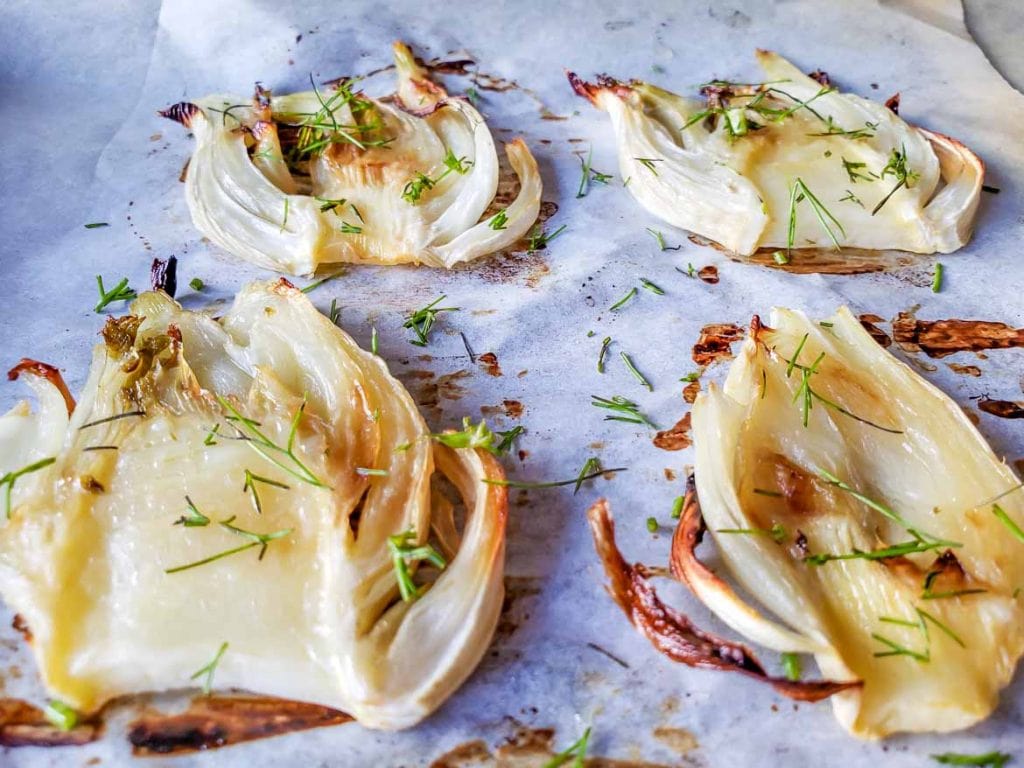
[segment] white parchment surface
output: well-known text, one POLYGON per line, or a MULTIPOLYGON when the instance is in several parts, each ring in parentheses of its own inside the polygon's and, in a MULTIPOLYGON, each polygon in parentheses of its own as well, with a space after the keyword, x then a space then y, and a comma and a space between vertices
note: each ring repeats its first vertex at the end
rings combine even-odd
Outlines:
MULTIPOLYGON (((229 299, 245 280, 268 277, 202 241, 190 221, 178 176, 193 147, 182 128, 155 115, 165 105, 214 92, 250 93, 255 80, 276 91, 306 89, 309 80, 361 74, 390 64, 390 41, 403 38, 425 59, 471 58, 478 64, 480 105, 499 139, 523 135, 540 162, 547 200, 559 207, 546 226, 567 228, 542 254, 495 259, 450 273, 421 268, 359 268, 309 294, 324 311, 337 298, 343 326, 366 347, 374 324, 390 367, 422 402, 432 427, 456 426, 463 416, 487 414, 495 428, 523 424, 522 455, 506 461, 510 475, 527 481, 573 478, 588 455, 629 470, 584 489, 512 492, 507 567, 513 601, 493 649, 463 688, 423 726, 399 734, 371 732, 353 723, 171 760, 151 759, 153 766, 421 766, 469 739, 496 745, 519 726, 554 728, 563 747, 592 723, 592 754, 668 765, 733 766, 922 766, 934 752, 1024 752, 1024 684, 1019 673, 990 720, 965 733, 861 743, 842 733, 826 704, 797 706, 744 677, 683 668, 661 657, 632 628, 607 596, 582 513, 599 494, 609 496, 626 556, 654 564, 666 563, 670 530, 646 531, 649 514, 666 523, 692 453, 654 449, 651 431, 609 421, 589 403, 591 395, 631 397, 664 429, 685 413, 679 378, 694 369, 689 350, 706 322, 738 322, 782 304, 823 317, 842 304, 889 319, 916 306, 919 319, 974 318, 1023 325, 1024 97, 1003 81, 968 36, 956 2, 613 2, 431 3, 303 0, 169 0, 97 4, 91 9, 18 3, 0 32, 3 203, 0 207, 0 366, 30 356, 59 366, 77 391, 103 318, 93 313, 96 274, 145 288, 152 258, 179 257, 178 298, 190 309, 229 299), (621 186, 607 117, 571 93, 562 70, 642 78, 683 93, 711 77, 758 80, 753 48, 774 48, 806 70, 825 68, 841 88, 882 100, 899 90, 906 119, 964 140, 988 163, 988 182, 1002 192, 983 196, 975 240, 961 252, 945 257, 945 290, 932 294, 930 256, 895 272, 854 276, 795 275, 732 261, 647 216, 621 186), (443 294, 461 311, 444 315, 427 351, 410 346, 402 315, 443 294), (579 153, 593 147, 593 167, 616 177, 578 200, 579 153), (618 313, 607 311, 642 276, 664 288, 665 296, 643 291, 618 313), (468 360, 460 331, 477 353, 494 352, 504 375, 496 378, 468 360), (679 273, 688 263, 718 266, 722 280, 714 286, 679 273), (684 753, 673 748, 660 729, 686 729, 697 743, 684 753), (620 364, 625 350, 655 386, 650 394, 620 364), (615 339, 606 374, 596 371, 598 348, 605 335, 615 339), (659 229, 677 250, 660 252, 646 227, 659 229), (522 416, 513 419, 504 400, 523 403, 522 416), (625 661, 626 668, 589 646, 592 642, 625 661), (201 295, 187 287, 193 276, 206 282, 201 295), (496 77, 519 86, 492 90, 496 77)), ((976 414, 976 397, 1021 400, 1021 349, 948 357, 923 374, 976 414), (957 375, 945 362, 978 365, 982 377, 957 375)), ((122 765, 132 761, 125 733, 126 712, 114 715, 101 742, 77 749, 0 751, 0 766, 122 765)), ((6 612, 0 615, 0 677, 3 695, 43 700, 30 662, 6 612)), ((1024 456, 1020 422, 979 414, 981 431, 1009 461, 1024 456)), ((723 629, 682 590, 668 586, 664 594, 713 629, 723 629)), ((26 392, 18 383, 0 387, 0 406, 8 407, 26 392)), ((470 76, 449 75, 444 82, 456 94, 475 86, 470 76)), ((390 72, 366 83, 372 94, 391 92, 390 72)))

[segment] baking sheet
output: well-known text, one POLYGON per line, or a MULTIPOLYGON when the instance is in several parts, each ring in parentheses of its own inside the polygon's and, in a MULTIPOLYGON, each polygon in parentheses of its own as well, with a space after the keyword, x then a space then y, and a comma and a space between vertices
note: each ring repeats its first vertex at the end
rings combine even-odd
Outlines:
MULTIPOLYGON (((311 71, 318 80, 367 72, 390 64, 390 41, 403 38, 424 58, 476 60, 481 106, 498 138, 524 135, 541 165, 551 229, 566 224, 566 231, 543 253, 490 259, 450 273, 414 268, 359 268, 310 295, 324 311, 337 298, 343 326, 365 347, 375 324, 384 358, 420 401, 434 429, 486 413, 496 428, 524 424, 523 456, 506 462, 511 476, 529 480, 572 478, 589 455, 629 470, 585 489, 513 492, 508 544, 509 606, 492 650, 468 682, 435 716, 411 732, 379 733, 348 724, 151 764, 241 766, 423 766, 459 745, 479 738, 491 748, 528 729, 551 728, 560 749, 593 724, 592 754, 665 765, 923 765, 931 752, 1021 751, 1024 689, 1019 673, 990 720, 965 733, 859 742, 841 732, 827 704, 795 705, 753 681, 680 667, 657 655, 607 598, 582 512, 600 494, 610 499, 626 556, 657 565, 668 558, 668 530, 651 535, 643 522, 651 514, 666 522, 692 454, 654 449, 651 431, 609 421, 589 404, 590 394, 630 396, 663 428, 685 413, 679 377, 695 369, 689 350, 706 322, 739 323, 780 303, 823 317, 842 304, 889 319, 914 307, 920 319, 977 318, 1022 325, 1020 245, 1024 227, 1024 98, 1005 83, 969 38, 956 2, 817 2, 649 3, 639 8, 611 2, 487 4, 457 0, 445 4, 175 1, 47 10, 20 6, 2 31, 5 78, 0 124, 23 151, 2 153, 4 232, 0 296, 4 367, 27 355, 61 366, 73 391, 80 389, 101 318, 93 313, 96 273, 145 287, 153 257, 179 257, 179 299, 190 308, 230 299, 240 284, 269 274, 243 266, 201 240, 190 221, 178 176, 193 146, 180 127, 155 116, 157 108, 211 92, 250 93, 254 79, 279 92, 306 88, 311 71), (999 195, 984 194, 973 243, 945 258, 944 292, 930 292, 933 257, 890 273, 853 276, 795 275, 733 262, 646 215, 620 185, 608 119, 568 89, 562 70, 644 78, 681 92, 711 77, 758 79, 751 53, 756 46, 776 49, 806 70, 825 68, 842 88, 881 100, 900 90, 906 119, 963 139, 984 158, 999 195), (427 351, 409 345, 402 315, 443 294, 461 311, 444 315, 427 351), (578 200, 579 153, 593 147, 593 167, 617 177, 578 200), (622 312, 607 311, 642 276, 660 285, 666 296, 642 291, 622 312), (504 375, 495 377, 468 359, 460 331, 477 353, 494 352, 504 375), (717 266, 722 280, 714 286, 678 273, 688 264, 717 266), (655 388, 646 393, 615 358, 628 351, 655 388), (604 376, 595 367, 601 339, 610 334, 618 344, 604 376), (645 226, 660 230, 678 251, 659 252, 645 226), (199 296, 186 285, 197 276, 209 286, 199 296), (60 54, 40 40, 55 33, 61 41, 60 54), (109 222, 109 227, 85 230, 86 222, 109 222), (592 648, 599 644, 628 667, 592 648)), ((975 414, 977 396, 1021 400, 1021 350, 927 360, 923 374, 975 414), (978 365, 980 378, 957 375, 946 362, 978 365)), ((132 761, 125 733, 133 709, 115 710, 101 742, 70 750, 0 750, 0 764, 13 766, 118 765, 132 761)), ((0 676, 3 695, 41 701, 43 696, 8 612, 0 615, 0 676)), ((997 451, 1011 460, 1024 456, 1020 423, 979 413, 981 429, 997 451)), ((712 628, 723 629, 680 590, 664 592, 712 628)), ((10 384, 0 390, 0 407, 10 406, 25 390, 10 384)), ((453 93, 474 85, 471 76, 445 76, 453 93)), ((366 86, 376 95, 391 90, 387 73, 366 86)))

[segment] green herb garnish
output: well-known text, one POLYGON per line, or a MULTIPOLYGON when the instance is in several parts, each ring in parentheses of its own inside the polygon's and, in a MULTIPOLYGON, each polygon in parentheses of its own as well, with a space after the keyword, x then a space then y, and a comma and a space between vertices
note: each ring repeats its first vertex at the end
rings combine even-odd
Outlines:
POLYGON ((557 754, 544 764, 543 768, 559 768, 572 760, 572 768, 584 768, 589 740, 591 733, 591 728, 587 727, 584 731, 582 736, 573 744, 565 750, 557 754))
POLYGON ((229 414, 226 418, 235 424, 241 436, 253 450, 272 463, 301 481, 317 487, 328 488, 298 457, 294 451, 294 444, 300 421, 305 411, 306 403, 304 399, 292 418, 287 443, 283 446, 276 444, 259 429, 259 423, 246 417, 225 398, 217 394, 217 399, 229 414), (278 456, 287 457, 286 461, 278 456))
POLYGON ((567 227, 564 224, 550 234, 546 234, 542 224, 537 224, 529 235, 528 246, 527 252, 531 254, 539 250, 546 249, 547 245, 564 231, 567 227))
POLYGON ((605 416, 605 420, 621 421, 629 423, 644 424, 656 429, 656 425, 640 412, 638 404, 620 396, 614 396, 610 399, 592 395, 592 406, 613 411, 620 415, 611 415, 605 416))
POLYGON ((100 313, 107 305, 115 301, 128 301, 137 297, 137 293, 129 287, 127 277, 123 278, 109 291, 105 290, 103 282, 102 276, 96 275, 99 296, 99 300, 94 309, 95 313, 100 313))
POLYGON ((633 287, 619 300, 610 307, 610 311, 616 311, 630 301, 631 299, 637 295, 637 288, 633 287))
POLYGON ((657 295, 665 295, 665 291, 658 286, 656 284, 645 278, 641 277, 640 281, 643 287, 648 290, 657 295))
POLYGON ((501 210, 494 215, 488 222, 491 229, 497 231, 503 230, 507 228, 507 221, 508 219, 506 210, 501 210))
POLYGON ((798 654, 786 652, 781 654, 781 662, 784 674, 787 679, 794 682, 800 680, 802 672, 800 656, 798 654))
POLYGON ((244 469, 244 479, 243 492, 251 492, 253 498, 255 509, 257 514, 262 514, 262 503, 257 489, 256 484, 259 483, 282 489, 289 490, 291 487, 284 483, 252 473, 249 469, 244 469))
POLYGON ((973 755, 949 752, 940 754, 932 754, 931 758, 938 763, 942 764, 960 766, 975 766, 993 768, 1002 768, 1013 759, 1010 754, 998 751, 993 751, 986 753, 973 755))
POLYGON ((942 262, 936 262, 935 269, 931 289, 933 293, 939 293, 941 290, 943 279, 944 268, 942 262))
POLYGON ((604 362, 609 346, 612 341, 612 337, 608 336, 603 339, 597 363, 597 368, 598 372, 603 374, 605 371, 605 367, 604 362))
POLYGON ((905 147, 901 145, 900 151, 892 150, 887 164, 880 173, 880 179, 890 175, 896 179, 896 184, 879 202, 872 211, 872 217, 876 214, 898 190, 904 186, 908 188, 912 187, 915 180, 921 175, 908 167, 905 147))
POLYGON ((401 597, 404 602, 414 602, 427 589, 426 585, 418 587, 414 584, 409 564, 427 561, 442 570, 446 567, 447 563, 443 556, 431 545, 426 543, 420 545, 415 543, 416 537, 414 529, 410 528, 406 532, 388 537, 388 548, 392 558, 392 562, 401 597))
POLYGON ((72 708, 66 704, 58 700, 50 700, 43 710, 43 714, 47 721, 63 732, 67 732, 73 730, 78 723, 78 713, 72 708))
POLYGON ((217 667, 222 657, 230 644, 223 642, 211 661, 191 675, 189 679, 193 681, 203 676, 202 693, 207 696, 211 693, 214 676, 217 667))
POLYGON ((645 387, 650 391, 653 391, 653 387, 650 383, 636 367, 628 354, 624 352, 620 352, 620 356, 630 373, 645 387))
POLYGON ((243 552, 258 546, 260 550, 257 560, 262 560, 269 545, 273 541, 292 534, 293 528, 284 529, 265 534, 261 534, 245 530, 233 525, 235 517, 233 516, 217 524, 226 530, 249 540, 246 544, 226 550, 195 562, 167 569, 164 573, 171 574, 180 572, 205 565, 235 554, 243 552))
POLYGON ((6 486, 5 498, 6 510, 6 517, 10 520, 12 508, 12 494, 14 485, 18 478, 44 468, 55 463, 57 457, 48 457, 36 461, 19 469, 8 472, 0 478, 0 487, 6 486))
POLYGON ((442 312, 460 311, 458 307, 437 307, 437 305, 445 299, 447 295, 443 295, 424 307, 408 315, 402 327, 413 330, 417 338, 409 342, 414 345, 421 347, 427 346, 429 335, 436 321, 437 315, 442 312))

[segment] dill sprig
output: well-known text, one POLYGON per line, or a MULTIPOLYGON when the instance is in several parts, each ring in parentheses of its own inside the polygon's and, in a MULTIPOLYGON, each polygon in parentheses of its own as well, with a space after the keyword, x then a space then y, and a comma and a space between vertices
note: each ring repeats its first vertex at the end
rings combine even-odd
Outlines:
POLYGON ((640 280, 642 286, 646 289, 657 295, 665 295, 665 291, 657 285, 651 281, 646 278, 641 277, 640 280))
POLYGON ((549 243, 561 234, 567 228, 564 224, 550 234, 546 234, 542 224, 537 224, 529 235, 527 252, 531 254, 539 250, 545 249, 549 243))
POLYGON ((586 461, 577 477, 569 479, 556 481, 523 481, 511 479, 490 479, 486 478, 482 480, 485 484, 523 489, 543 489, 573 485, 575 494, 583 483, 601 476, 614 472, 627 471, 626 467, 617 467, 603 470, 595 457, 591 457, 586 461))
POLYGON ((488 222, 491 229, 497 231, 503 230, 507 228, 507 211, 503 209, 497 212, 488 222))
POLYGON ((270 543, 291 534, 294 528, 283 529, 264 534, 249 531, 233 525, 236 516, 217 522, 223 529, 249 540, 246 544, 223 551, 197 561, 183 565, 165 569, 165 573, 172 574, 202 566, 256 547, 260 547, 258 560, 262 560, 270 543))
POLYGON ((863 208, 864 206, 862 201, 857 196, 852 193, 852 191, 847 189, 844 196, 838 199, 841 202, 848 201, 859 205, 863 208))
POLYGON ((842 406, 828 399, 812 388, 811 383, 813 376, 819 372, 819 367, 826 355, 822 351, 810 366, 798 363, 799 357, 810 335, 805 333, 790 359, 781 358, 788 363, 785 377, 790 378, 795 369, 800 372, 801 379, 792 399, 793 403, 800 402, 803 426, 808 428, 810 412, 815 401, 844 415, 854 420, 891 434, 903 434, 902 430, 886 427, 878 424, 854 413, 842 406))
POLYGON ((659 176, 655 163, 663 162, 663 159, 653 158, 647 158, 635 157, 635 159, 651 171, 655 176, 659 176))
POLYGON ((631 358, 626 352, 620 352, 620 356, 629 371, 640 383, 650 391, 653 391, 653 387, 650 383, 636 367, 631 358))
POLYGON ((146 415, 144 410, 134 410, 91 421, 83 424, 78 428, 81 430, 126 418, 137 417, 143 417, 146 415))
POLYGON ((299 425, 305 410, 306 402, 305 397, 292 418, 286 444, 282 446, 275 443, 259 429, 260 423, 246 417, 225 398, 217 394, 217 400, 228 412, 227 420, 235 424, 241 436, 253 450, 279 468, 301 481, 320 488, 330 488, 317 477, 295 454, 294 445, 299 425))
POLYGON ((187 513, 174 522, 173 525, 182 525, 185 527, 204 527, 209 525, 210 521, 209 517, 200 512, 190 497, 186 494, 185 498, 187 507, 187 513))
POLYGON ((603 374, 605 371, 604 361, 610 344, 613 339, 609 336, 603 339, 597 363, 597 368, 598 372, 603 374))
POLYGON ((348 143, 364 151, 371 147, 384 147, 394 140, 389 137, 370 139, 368 135, 383 127, 383 123, 372 102, 352 90, 355 80, 346 80, 338 84, 334 93, 325 99, 310 73, 310 83, 321 109, 314 113, 299 113, 294 116, 304 118, 298 123, 299 129, 296 144, 292 153, 292 159, 297 160, 321 151, 334 143, 348 143), (352 124, 339 124, 335 113, 345 105, 349 107, 354 120, 352 124), (360 115, 372 111, 375 118, 362 124, 360 115))
POLYGON ((657 429, 656 425, 647 418, 639 409, 638 404, 626 398, 616 395, 609 399, 592 395, 592 406, 612 411, 617 415, 606 415, 604 420, 620 421, 638 424, 644 424, 653 428, 657 429))
POLYGON ((845 239, 846 233, 840 222, 835 217, 808 188, 799 176, 795 181, 791 190, 786 253, 790 254, 794 245, 797 220, 797 212, 798 204, 806 199, 811 206, 814 213, 820 224, 831 240, 836 250, 841 246, 829 222, 831 221, 845 239))
POLYGON ((123 278, 110 290, 105 290, 102 275, 95 275, 98 288, 99 300, 93 309, 97 313, 101 313, 106 306, 115 301, 128 301, 137 297, 137 292, 129 287, 129 281, 127 277, 123 278))
POLYGON ((542 766, 545 768, 558 768, 572 761, 572 768, 583 768, 586 762, 586 755, 591 734, 591 727, 587 727, 580 738, 574 743, 566 749, 554 756, 542 766))
POLYGON ((901 187, 911 188, 915 180, 919 178, 920 174, 908 167, 905 146, 901 145, 900 150, 892 149, 888 162, 879 175, 883 179, 891 174, 896 180, 896 184, 879 202, 872 211, 873 217, 901 187))
POLYGON ((0 487, 6 486, 5 496, 6 516, 10 520, 12 508, 12 494, 14 485, 18 478, 49 466, 55 463, 57 457, 48 457, 36 461, 25 466, 17 470, 9 471, 0 478, 0 487))
POLYGON ((610 311, 615 311, 619 309, 637 295, 637 287, 632 287, 626 294, 609 308, 610 311))
POLYGON ((211 693, 214 676, 217 667, 222 657, 229 646, 228 642, 223 642, 213 658, 210 662, 195 672, 189 679, 194 680, 203 677, 202 691, 205 696, 211 693))
POLYGON ((464 176, 474 164, 465 157, 456 157, 449 147, 442 161, 445 168, 437 177, 431 178, 421 172, 415 172, 414 177, 405 185, 401 197, 410 204, 417 204, 424 193, 432 189, 439 183, 453 172, 464 176))
POLYGON ((856 140, 861 139, 872 138, 875 134, 878 128, 878 123, 872 123, 866 120, 863 128, 853 129, 847 130, 835 124, 831 115, 826 116, 826 125, 825 130, 821 132, 809 133, 806 135, 814 137, 833 136, 843 136, 856 140))
POLYGON ((363 231, 362 227, 355 225, 345 221, 342 221, 340 231, 343 234, 361 234, 363 231))
POLYGON ((660 251, 675 250, 679 250, 683 247, 680 245, 672 247, 667 246, 666 241, 662 232, 648 227, 646 230, 655 239, 660 251))
POLYGON ((1024 544, 1024 530, 1017 523, 1013 521, 1002 507, 998 504, 992 504, 992 511, 996 518, 1005 526, 1012 536, 1020 542, 1024 544))
POLYGON ((589 189, 589 184, 592 182, 607 184, 612 177, 611 175, 601 173, 593 169, 591 164, 592 158, 592 147, 585 158, 581 154, 579 157, 581 164, 581 179, 576 197, 579 198, 585 197, 589 189))
POLYGON ((411 528, 401 533, 388 537, 388 549, 391 555, 394 572, 402 600, 407 603, 414 602, 427 589, 426 585, 418 587, 414 584, 409 564, 427 561, 443 571, 448 561, 429 543, 417 544, 415 530, 411 528))
POLYGON ((278 481, 255 474, 248 469, 244 469, 244 478, 243 492, 251 492, 253 499, 255 509, 257 514, 262 514, 263 508, 256 484, 259 483, 282 489, 289 490, 290 486, 282 482, 278 481))
POLYGON ((63 732, 67 732, 73 730, 78 723, 78 712, 65 703, 58 700, 50 700, 43 710, 43 714, 47 721, 63 732))
POLYGON ((933 293, 939 293, 942 287, 944 274, 944 265, 940 262, 936 262, 931 289, 933 293))
POLYGON ((960 543, 942 540, 927 540, 920 538, 915 538, 914 540, 900 543, 873 550, 862 550, 855 547, 850 553, 840 554, 831 554, 827 553, 804 556, 803 562, 813 565, 822 565, 828 562, 834 561, 858 559, 869 560, 882 560, 935 550, 961 546, 960 543))
POLYGON ((850 182, 856 184, 858 179, 872 182, 876 179, 870 171, 866 173, 861 169, 867 168, 867 164, 863 162, 848 161, 845 157, 841 157, 841 159, 844 169, 848 175, 850 182))
POLYGON ((429 335, 436 322, 437 315, 442 312, 460 311, 459 307, 438 307, 437 305, 445 299, 447 295, 442 295, 424 307, 413 312, 406 317, 402 327, 413 330, 417 338, 409 341, 413 345, 421 347, 427 346, 429 339, 429 335))
POLYGON ((936 762, 941 764, 959 766, 975 766, 985 768, 1002 768, 1013 759, 1010 754, 999 751, 992 751, 984 754, 968 754, 948 752, 939 754, 932 754, 931 758, 936 762))

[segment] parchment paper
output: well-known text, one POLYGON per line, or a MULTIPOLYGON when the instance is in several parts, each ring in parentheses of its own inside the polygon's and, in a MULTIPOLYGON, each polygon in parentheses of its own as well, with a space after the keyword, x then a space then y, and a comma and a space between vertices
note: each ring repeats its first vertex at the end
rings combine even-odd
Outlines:
MULTIPOLYGON (((317 306, 343 305, 342 324, 365 347, 376 324, 384 357, 420 400, 435 429, 486 413, 496 428, 524 424, 523 456, 506 461, 510 475, 528 481, 573 478, 588 455, 629 470, 572 495, 571 489, 512 493, 508 554, 510 605, 494 647, 468 682, 436 715, 416 729, 392 735, 346 724, 149 765, 288 766, 418 766, 473 738, 494 746, 521 728, 554 728, 560 749, 593 724, 592 754, 670 765, 743 766, 765 765, 920 766, 935 752, 1015 751, 1024 760, 1024 686, 1019 673, 992 718, 965 733, 862 743, 842 733, 826 704, 796 706, 740 676, 693 670, 668 662, 636 634, 607 596, 582 512, 599 494, 609 496, 626 556, 654 564, 666 563, 670 529, 651 535, 643 523, 649 514, 666 524, 692 454, 654 449, 651 431, 604 420, 589 395, 631 397, 664 429, 684 414, 679 377, 695 369, 689 349, 708 322, 746 322, 775 305, 798 307, 822 318, 841 304, 888 318, 916 306, 920 319, 979 318, 1022 325, 1020 243, 1024 228, 1024 98, 1005 83, 969 38, 957 2, 817 2, 647 3, 420 3, 169 0, 69 8, 19 6, 4 20, 1 126, 11 142, 0 156, 3 184, 0 304, 3 367, 26 355, 61 366, 73 391, 80 388, 102 318, 93 313, 96 273, 144 289, 153 257, 179 256, 179 300, 191 308, 229 299, 243 282, 271 275, 247 267, 202 241, 190 221, 178 176, 193 147, 182 129, 154 114, 167 104, 212 92, 250 93, 255 79, 280 92, 307 88, 311 71, 318 80, 366 72, 390 64, 390 41, 403 38, 425 59, 471 57, 481 72, 519 84, 504 91, 476 87, 497 138, 525 135, 543 170, 546 200, 559 205, 547 228, 568 227, 543 253, 491 260, 451 273, 415 268, 359 268, 311 293, 317 306), (682 92, 710 78, 759 79, 751 54, 756 46, 776 49, 806 70, 825 68, 841 87, 881 100, 900 90, 905 118, 964 140, 984 158, 998 195, 984 194, 974 241, 948 257, 944 291, 930 292, 933 257, 893 273, 853 276, 794 275, 732 261, 647 216, 622 186, 607 118, 571 93, 562 70, 643 78, 682 92), (410 346, 402 315, 443 294, 462 311, 445 314, 427 351, 410 346), (616 177, 578 200, 579 153, 593 146, 593 167, 616 177), (642 277, 659 284, 666 296, 643 291, 619 313, 606 310, 642 277), (494 352, 504 375, 496 378, 469 361, 459 331, 477 353, 494 352), (677 272, 688 264, 718 266, 722 282, 713 286, 677 272), (652 394, 640 387, 617 358, 625 350, 655 386, 652 394), (597 349, 606 334, 615 339, 606 375, 596 372, 597 349), (678 251, 659 252, 645 226, 660 230, 678 251), (523 403, 521 419, 507 417, 505 400, 523 403), (587 644, 596 643, 628 664, 628 669, 587 644), (192 276, 207 283, 201 295, 187 288, 192 276), (107 228, 83 229, 86 222, 110 222, 107 228), (566 120, 540 120, 545 109, 566 120)), ((948 357, 923 374, 975 414, 977 396, 1020 400, 1021 350, 948 357), (977 364, 981 378, 958 376, 945 362, 977 364)), ((4 766, 121 765, 132 761, 124 731, 131 710, 115 713, 101 742, 77 749, 0 751, 4 766)), ((0 617, 0 677, 4 696, 44 700, 22 642, 4 612, 0 617)), ((1020 423, 979 414, 982 433, 1010 461, 1024 455, 1020 423)), ((715 630, 727 631, 678 588, 663 593, 715 630)), ((0 389, 5 409, 25 392, 15 383, 0 389)), ((367 84, 373 93, 391 92, 390 73, 367 84)), ((467 90, 470 77, 446 77, 453 93, 467 90)))

